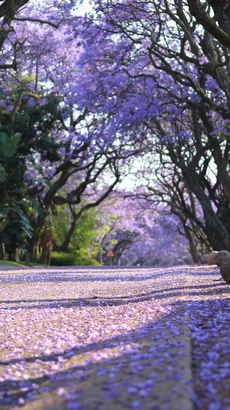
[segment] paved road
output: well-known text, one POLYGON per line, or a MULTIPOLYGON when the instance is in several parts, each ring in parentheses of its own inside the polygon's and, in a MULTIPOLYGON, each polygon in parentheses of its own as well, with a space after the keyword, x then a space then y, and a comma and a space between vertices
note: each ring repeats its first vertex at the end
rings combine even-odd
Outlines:
MULTIPOLYGON (((6 270, 0 271, 0 335, 1 339, 0 362, 0 409, 49 410, 118 410, 126 409, 181 410, 201 409, 214 410, 229 410, 228 393, 230 374, 221 375, 227 390, 218 391, 213 380, 203 378, 203 368, 200 364, 201 356, 207 362, 205 355, 211 353, 211 364, 215 362, 218 351, 210 347, 210 338, 202 336, 205 341, 196 345, 205 319, 206 329, 213 328, 210 317, 208 326, 206 311, 210 312, 210 299, 212 304, 226 302, 229 296, 229 287, 215 280, 219 279, 218 268, 199 266, 182 266, 184 267, 119 269, 115 268, 65 268, 6 270), (200 318, 201 304, 203 310, 200 318)), ((218 342, 222 352, 221 365, 227 361, 221 344, 226 334, 218 335, 218 342)), ((211 318, 216 321, 215 308, 211 318)))

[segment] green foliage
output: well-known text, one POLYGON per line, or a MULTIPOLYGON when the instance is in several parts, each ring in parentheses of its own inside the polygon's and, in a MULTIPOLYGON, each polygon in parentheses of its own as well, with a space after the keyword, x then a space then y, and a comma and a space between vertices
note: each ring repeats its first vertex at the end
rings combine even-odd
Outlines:
POLYGON ((28 219, 24 214, 23 207, 20 207, 19 204, 15 206, 10 208, 0 208, 0 243, 5 245, 6 251, 10 259, 15 253, 15 249, 21 247, 19 248, 23 248, 26 242, 27 238, 31 238, 33 230, 32 229, 30 223, 28 219))
POLYGON ((22 180, 25 167, 23 165, 23 171, 15 159, 15 155, 18 149, 22 134, 18 133, 11 135, 6 132, 0 131, 0 144, 1 148, 0 157, 0 234, 0 243, 5 245, 8 253, 12 255, 15 251, 15 248, 19 246, 23 246, 26 236, 31 236, 32 232, 29 221, 25 214, 26 204, 23 200, 22 196, 23 192, 22 186, 23 184, 22 180), (18 172, 13 172, 15 168, 18 172))
POLYGON ((88 252, 81 249, 82 250, 77 250, 75 253, 76 257, 75 261, 76 265, 85 266, 98 266, 100 265, 98 261, 97 261, 93 258, 92 257, 88 252))
MULTIPOLYGON (((36 199, 26 197, 26 185, 24 177, 26 169, 26 161, 33 161, 33 152, 39 152, 41 160, 45 160, 56 161, 59 157, 58 150, 59 146, 50 132, 55 122, 57 131, 60 115, 57 98, 53 97, 46 104, 39 106, 28 106, 27 98, 23 99, 20 109, 16 114, 13 122, 9 121, 9 118, 3 115, 0 118, 0 226, 0 242, 6 245, 8 254, 14 251, 12 249, 19 246, 24 249, 27 243, 27 238, 31 236, 32 232, 31 224, 34 214, 39 216, 42 210, 36 199)), ((29 83, 31 80, 29 77, 24 80, 29 83)), ((35 183, 31 178, 30 184, 35 183)))
MULTIPOLYGON (((14 155, 18 148, 19 143, 21 138, 21 133, 16 133, 10 136, 5 132, 0 132, 0 148, 1 146, 0 155, 0 207, 5 205, 6 197, 5 193, 7 187, 12 190, 12 168, 9 167, 10 164, 14 162, 14 155)), ((18 168, 17 171, 18 173, 18 168)))
MULTIPOLYGON (((96 216, 97 210, 92 208, 83 213, 79 220, 77 221, 77 225, 74 233, 71 239, 70 245, 70 249, 77 250, 84 250, 90 252, 88 253, 96 254, 98 250, 97 248, 96 241, 97 230, 96 229, 96 216)), ((53 230, 54 240, 57 245, 60 246, 64 240, 71 222, 71 216, 70 212, 68 208, 59 205, 56 209, 56 214, 51 217, 53 226, 53 230)))
POLYGON ((76 264, 75 261, 76 258, 74 257, 77 256, 73 253, 54 252, 51 252, 51 256, 50 263, 51 266, 73 266, 76 264))
POLYGON ((70 214, 69 210, 65 207, 59 206, 57 206, 55 210, 55 214, 51 215, 50 219, 53 227, 53 235, 54 241, 59 247, 62 243, 67 233, 69 224, 70 224, 70 214))
POLYGON ((74 249, 77 250, 82 250, 80 249, 88 250, 92 250, 95 246, 95 240, 97 232, 96 231, 96 214, 97 210, 93 208, 92 208, 83 213, 81 217, 78 221, 77 224, 71 243, 74 249))
POLYGON ((15 135, 10 136, 5 132, 0 132, 0 144, 1 148, 0 157, 1 160, 4 160, 4 157, 10 158, 16 151, 18 147, 19 142, 21 138, 21 134, 19 133, 13 134, 15 135))
POLYGON ((5 169, 1 163, 0 165, 0 183, 5 181, 6 177, 5 169))
MULTIPOLYGON (((56 161, 60 159, 59 151, 59 145, 50 132, 54 126, 57 132, 58 132, 60 126, 61 112, 59 108, 59 100, 55 97, 48 99, 45 105, 28 107, 26 99, 21 109, 17 114, 14 123, 14 129, 22 134, 22 138, 20 144, 20 155, 27 156, 35 151, 40 154, 42 160, 56 161)), ((30 155, 31 159, 32 161, 32 156, 30 155)))
POLYGON ((99 265, 97 261, 92 258, 87 252, 80 250, 82 251, 77 251, 74 253, 55 252, 51 252, 51 258, 50 265, 53 266, 73 266, 77 265, 84 266, 90 265, 88 266, 94 266, 99 265))

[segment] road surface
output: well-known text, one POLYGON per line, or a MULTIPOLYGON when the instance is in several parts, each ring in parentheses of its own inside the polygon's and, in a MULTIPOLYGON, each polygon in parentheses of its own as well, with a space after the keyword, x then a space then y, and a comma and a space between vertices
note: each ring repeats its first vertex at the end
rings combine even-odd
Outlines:
POLYGON ((229 295, 230 287, 220 281, 218 268, 214 266, 179 266, 162 268, 91 268, 85 267, 0 270, 0 336, 1 340, 0 359, 0 410, 121 410, 125 409, 162 410, 230 410, 230 392, 229 295))

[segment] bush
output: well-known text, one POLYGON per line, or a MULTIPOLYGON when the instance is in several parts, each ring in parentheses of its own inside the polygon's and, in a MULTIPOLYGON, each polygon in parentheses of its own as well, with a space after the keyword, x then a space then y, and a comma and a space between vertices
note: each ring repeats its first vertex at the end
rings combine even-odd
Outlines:
POLYGON ((76 264, 75 261, 75 254, 73 253, 54 252, 51 252, 51 256, 50 263, 51 266, 72 266, 76 264))
POLYGON ((96 266, 100 264, 87 253, 87 252, 80 250, 73 253, 55 252, 51 252, 51 256, 50 265, 53 266, 73 266, 77 265, 84 266, 96 266))
POLYGON ((76 261, 75 265, 86 266, 98 266, 100 265, 99 262, 92 258, 92 257, 87 251, 81 250, 77 250, 76 252, 75 250, 76 261))

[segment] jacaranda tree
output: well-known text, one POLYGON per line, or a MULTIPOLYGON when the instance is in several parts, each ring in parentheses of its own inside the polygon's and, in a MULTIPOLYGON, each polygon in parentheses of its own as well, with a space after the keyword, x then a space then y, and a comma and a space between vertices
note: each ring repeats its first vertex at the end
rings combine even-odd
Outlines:
POLYGON ((216 41, 209 32, 201 27, 191 16, 187 2, 178 1, 116 2, 99 0, 94 3, 94 7, 82 28, 76 28, 76 34, 83 39, 83 50, 79 62, 81 69, 85 74, 85 80, 77 85, 83 104, 98 116, 108 114, 109 122, 103 133, 122 136, 123 140, 129 136, 139 149, 147 151, 151 148, 153 155, 157 149, 161 156, 167 155, 171 163, 177 166, 186 184, 200 204, 203 213, 204 231, 210 247, 216 249, 230 249, 228 204, 230 200, 229 153, 229 86, 228 55, 225 47, 216 41), (215 176, 214 181, 209 174, 210 167, 214 168, 215 176), (220 206, 216 210, 216 200, 220 206))
MULTIPOLYGON (((170 167, 169 181, 179 179, 186 190, 183 220, 188 220, 189 198, 193 198, 199 209, 199 217, 190 217, 189 222, 202 237, 203 243, 211 249, 230 249, 229 222, 230 183, 229 168, 230 84, 227 46, 193 15, 200 2, 171 0, 131 1, 95 0, 87 13, 81 12, 80 5, 73 1, 52 1, 38 4, 34 1, 11 2, 5 1, 2 5, 14 4, 13 11, 7 11, 2 17, 2 31, 4 39, 1 44, 1 67, 2 79, 0 99, 0 110, 3 126, 2 130, 10 138, 17 133, 21 135, 19 145, 24 144, 18 151, 23 172, 22 191, 29 205, 25 211, 34 229, 29 252, 33 255, 38 241, 42 248, 42 261, 47 262, 51 243, 50 230, 50 216, 56 206, 68 205, 72 217, 69 231, 62 245, 62 249, 67 249, 78 220, 84 210, 97 205, 105 199, 120 180, 131 157, 135 156, 144 160, 150 155, 163 170, 166 161, 170 167), (25 131, 29 142, 25 144, 25 131)), ((228 29, 222 23, 223 12, 227 15, 227 2, 222 1, 223 8, 222 15, 217 2, 202 2, 202 9, 207 17, 214 15, 219 25, 213 20, 217 28, 228 34, 228 29)), ((156 169, 155 165, 152 169, 153 177, 156 169)))
POLYGON ((191 13, 204 28, 206 30, 223 45, 230 49, 230 5, 229 0, 210 0, 202 2, 199 0, 188 0, 189 9, 191 13))
POLYGON ((122 264, 147 266, 158 265, 165 265, 186 263, 190 263, 192 260, 189 250, 189 242, 186 237, 182 222, 175 215, 170 215, 167 207, 162 202, 160 207, 157 210, 152 201, 150 203, 148 197, 139 196, 138 198, 135 193, 121 190, 114 193, 99 206, 97 210, 97 217, 98 223, 96 229, 100 252, 97 259, 106 264, 122 264), (111 249, 113 253, 113 257, 108 256, 111 249))
MULTIPOLYGON (((77 20, 71 15, 69 3, 66 14, 64 2, 60 10, 63 20, 57 25, 58 15, 55 24, 47 18, 46 13, 42 7, 32 9, 32 14, 28 17, 17 18, 15 23, 14 42, 21 45, 20 50, 17 54, 17 67, 9 67, 4 72, 5 80, 1 114, 5 119, 5 128, 9 134, 16 131, 21 134, 20 144, 16 153, 22 159, 24 170, 21 180, 24 194, 29 200, 30 204, 37 205, 30 217, 34 233, 27 247, 28 252, 34 257, 38 242, 42 251, 41 262, 46 263, 49 259, 52 238, 50 226, 51 222, 50 216, 57 205, 68 205, 72 216, 70 227, 65 239, 59 250, 67 250, 78 220, 85 210, 98 205, 109 194, 120 179, 120 167, 133 153, 124 142, 118 144, 114 136, 108 137, 103 132, 108 120, 107 115, 100 118, 96 116, 86 107, 82 107, 81 101, 76 100, 77 90, 73 90, 72 86, 80 80, 82 74, 77 62, 81 53, 81 44, 78 38, 71 38, 71 24, 77 20), (106 181, 107 188, 102 190, 102 182, 104 173, 110 178, 110 182, 106 181), (85 195, 90 198, 88 202, 81 200, 85 195), (97 194, 97 183, 100 187, 101 196, 97 194), (63 189, 67 184, 69 189, 63 189), (23 19, 24 25, 19 24, 23 19)), ((28 13, 29 8, 24 13, 28 13)))

